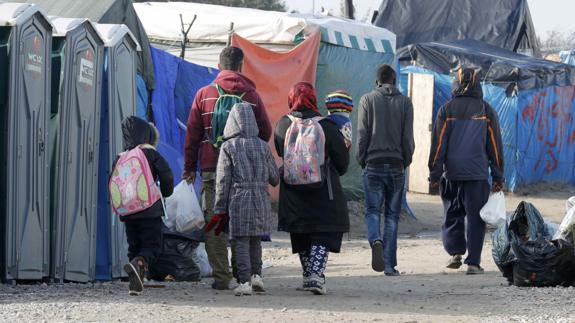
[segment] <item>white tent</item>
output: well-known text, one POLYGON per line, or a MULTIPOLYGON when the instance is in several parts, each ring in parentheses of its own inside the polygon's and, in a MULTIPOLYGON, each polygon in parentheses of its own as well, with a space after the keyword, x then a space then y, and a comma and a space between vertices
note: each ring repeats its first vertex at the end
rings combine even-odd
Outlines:
POLYGON ((216 67, 218 54, 228 40, 231 22, 236 34, 253 42, 278 51, 289 50, 305 35, 320 28, 322 35, 322 42, 368 51, 383 52, 395 52, 395 35, 388 30, 368 24, 336 17, 304 15, 244 8, 229 7, 194 3, 172 2, 147 2, 134 4, 137 13, 152 43, 156 45, 162 44, 163 49, 178 55, 183 37, 180 14, 185 25, 193 21, 195 14, 196 19, 188 34, 188 48, 186 52, 186 59, 195 63, 212 67, 216 67))

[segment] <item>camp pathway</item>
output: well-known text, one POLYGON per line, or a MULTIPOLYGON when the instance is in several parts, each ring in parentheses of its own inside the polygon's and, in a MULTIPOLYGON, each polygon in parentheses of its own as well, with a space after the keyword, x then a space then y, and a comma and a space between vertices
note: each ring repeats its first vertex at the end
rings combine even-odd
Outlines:
POLYGON ((148 289, 141 297, 127 297, 127 283, 111 283, 17 286, 0 285, 0 322, 31 321, 57 322, 66 321, 99 322, 221 322, 225 319, 231 322, 486 322, 542 322, 572 322, 575 318, 575 288, 522 289, 508 286, 497 270, 490 256, 490 243, 484 250, 484 263, 487 273, 482 276, 466 276, 463 270, 453 272, 442 269, 446 259, 438 235, 401 239, 399 243, 399 267, 403 277, 386 277, 371 270, 369 263, 370 251, 363 240, 345 241, 341 254, 331 256, 327 274, 328 296, 316 296, 294 290, 300 283, 298 259, 290 253, 288 236, 281 234, 271 243, 264 243, 264 260, 273 266, 264 270, 267 294, 248 297, 236 297, 229 291, 215 291, 209 288, 209 279, 199 283, 169 283, 165 289, 148 289))

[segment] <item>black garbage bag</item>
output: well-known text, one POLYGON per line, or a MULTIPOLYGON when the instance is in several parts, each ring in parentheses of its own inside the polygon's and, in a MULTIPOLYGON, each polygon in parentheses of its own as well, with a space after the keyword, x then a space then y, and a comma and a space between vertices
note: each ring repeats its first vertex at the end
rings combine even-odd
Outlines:
POLYGON ((513 266, 513 284, 517 286, 526 287, 568 286, 572 284, 575 278, 575 256, 573 252, 573 245, 565 240, 555 240, 551 241, 545 238, 541 237, 536 240, 523 242, 514 240, 511 245, 516 260, 513 266))
POLYGON ((193 259, 195 251, 200 242, 183 237, 179 235, 167 234, 163 234, 163 249, 156 261, 150 268, 150 277, 155 280, 160 281, 164 281, 169 274, 177 281, 200 281, 201 279, 199 268, 193 259))
POLYGON ((516 257, 511 247, 511 242, 514 238, 520 241, 536 240, 540 237, 551 239, 545 224, 544 220, 538 210, 530 203, 523 201, 522 200, 512 215, 508 216, 506 223, 502 225, 493 233, 492 238, 493 247, 492 252, 492 256, 496 265, 502 273, 503 277, 507 278, 509 283, 513 283, 513 268, 516 261, 516 257))

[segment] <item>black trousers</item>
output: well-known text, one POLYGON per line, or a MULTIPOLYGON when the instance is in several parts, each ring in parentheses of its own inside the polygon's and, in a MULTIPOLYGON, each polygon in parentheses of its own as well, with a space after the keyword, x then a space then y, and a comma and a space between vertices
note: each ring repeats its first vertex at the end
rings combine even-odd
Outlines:
POLYGON ((127 240, 129 247, 128 252, 128 256, 131 262, 136 257, 143 257, 148 265, 153 264, 161 251, 162 245, 162 231, 163 223, 161 217, 156 218, 126 221, 125 225, 127 240))
POLYGON ((471 265, 480 265, 483 246, 486 228, 486 225, 480 216, 480 210, 487 203, 490 192, 490 184, 486 181, 449 181, 442 178, 440 189, 441 196, 444 207, 444 223, 442 229, 442 237, 445 250, 451 255, 463 255, 467 252, 467 258, 464 263, 471 265), (467 217, 467 227, 465 222, 467 217))

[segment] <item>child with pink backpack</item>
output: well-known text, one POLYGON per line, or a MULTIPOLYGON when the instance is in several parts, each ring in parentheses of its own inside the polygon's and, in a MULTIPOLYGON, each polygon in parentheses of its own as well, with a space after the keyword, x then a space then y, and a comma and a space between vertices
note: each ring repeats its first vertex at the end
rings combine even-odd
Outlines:
POLYGON ((127 240, 129 246, 128 255, 130 262, 123 267, 129 277, 129 295, 138 295, 142 293, 144 277, 150 265, 154 263, 161 250, 164 209, 162 198, 170 196, 173 191, 173 174, 167 162, 155 149, 159 140, 159 133, 153 124, 134 116, 130 116, 122 122, 122 130, 124 142, 124 152, 119 155, 112 167, 113 171, 109 182, 110 198, 113 210, 125 224, 127 240))

